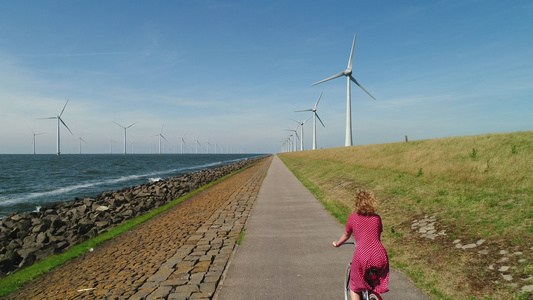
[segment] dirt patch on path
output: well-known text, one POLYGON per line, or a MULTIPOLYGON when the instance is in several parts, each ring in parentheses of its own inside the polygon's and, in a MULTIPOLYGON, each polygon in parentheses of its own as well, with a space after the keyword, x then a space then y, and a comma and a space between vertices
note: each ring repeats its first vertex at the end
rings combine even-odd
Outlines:
POLYGON ((92 251, 59 267, 4 298, 9 299, 126 299, 176 298, 185 299, 192 297, 208 299, 212 296, 249 213, 271 161, 270 157, 192 197, 164 213, 100 246, 92 251))

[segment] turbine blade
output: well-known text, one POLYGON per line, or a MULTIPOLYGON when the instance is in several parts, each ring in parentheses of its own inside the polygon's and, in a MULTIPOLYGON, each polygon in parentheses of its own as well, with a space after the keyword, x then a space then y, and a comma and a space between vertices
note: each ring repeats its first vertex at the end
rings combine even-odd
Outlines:
POLYGON ((57 117, 45 117, 43 118, 36 118, 39 119, 57 119, 57 117))
POLYGON ((59 116, 60 117, 61 117, 69 101, 68 99, 59 116))
POLYGON ((353 76, 350 76, 350 79, 364 91, 372 98, 375 100, 376 100, 368 91, 359 84, 353 76))
POLYGON ((161 134, 160 136, 166 141, 168 142, 168 140, 161 134))
POLYGON ((325 129, 325 126, 321 119, 320 118, 316 112, 315 114, 316 116, 320 122, 323 126, 325 129))
POLYGON ((125 128, 125 127, 118 123, 114 121, 111 121, 114 123, 123 128, 125 128))
POLYGON ((135 122, 130 125, 126 127, 126 129, 129 128, 138 123, 139 122, 135 122))
POLYGON ((317 107, 323 93, 322 91, 314 107, 315 111, 317 107))
POLYGON ((352 69, 352 65, 354 49, 356 39, 356 35, 354 35, 354 38, 351 50, 351 52, 347 68, 347 70, 351 71, 352 69))
POLYGON ((312 116, 309 116, 305 121, 304 120, 302 124, 304 124, 309 120, 310 120, 312 116))
POLYGON ((337 78, 344 75, 344 72, 339 72, 341 73, 338 73, 332 76, 317 82, 311 85, 313 86, 324 82, 329 80, 337 78))
POLYGON ((72 131, 71 131, 64 121, 60 118, 58 118, 61 122, 69 131, 72 135, 73 135, 72 131))
POLYGON ((291 118, 288 118, 291 120, 298 123, 300 125, 302 122, 295 120, 291 118))
POLYGON ((305 110, 299 110, 294 112, 302 112, 311 111, 314 109, 307 109, 305 110))

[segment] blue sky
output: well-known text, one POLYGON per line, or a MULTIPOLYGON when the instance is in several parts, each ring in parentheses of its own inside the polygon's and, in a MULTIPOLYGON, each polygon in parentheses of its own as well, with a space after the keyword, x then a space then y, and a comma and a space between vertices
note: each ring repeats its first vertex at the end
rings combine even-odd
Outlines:
MULTIPOLYGON (((533 129, 533 2, 529 1, 204 1, 189 1, 1 1, 0 7, 0 153, 32 153, 33 132, 45 133, 36 137, 37 153, 56 153, 56 121, 37 118, 56 116, 69 100, 62 117, 74 134, 61 127, 61 153, 79 152, 79 136, 87 142, 82 145, 83 153, 95 153, 122 152, 123 132, 113 121, 125 125, 138 122, 128 130, 128 153, 134 141, 134 153, 158 152, 158 133, 163 129, 165 153, 180 152, 180 136, 185 135, 185 152, 194 152, 197 138, 205 154, 207 143, 221 147, 247 152, 280 152, 282 142, 298 124, 290 119, 305 120, 311 113, 294 112, 312 107, 322 91, 318 112, 326 127, 317 127, 318 148, 343 147, 345 142, 346 82, 344 77, 314 86, 310 84, 345 70, 353 38, 357 33, 352 74, 377 100, 373 100, 352 83, 353 145, 399 142, 407 135, 412 140, 502 132, 524 131, 533 129)), ((311 149, 312 121, 304 125, 304 148, 311 149)))

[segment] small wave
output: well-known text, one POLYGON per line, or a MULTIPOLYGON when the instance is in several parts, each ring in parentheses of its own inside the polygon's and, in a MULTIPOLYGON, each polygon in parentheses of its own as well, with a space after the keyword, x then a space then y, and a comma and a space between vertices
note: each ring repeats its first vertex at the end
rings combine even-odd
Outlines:
POLYGON ((149 178, 150 183, 157 182, 162 180, 162 178, 158 177, 156 178, 149 178))
POLYGON ((93 174, 98 175, 96 174, 100 174, 103 172, 96 170, 87 170, 83 171, 83 173, 88 174, 93 174))
POLYGON ((97 186, 104 185, 113 184, 125 181, 137 179, 143 176, 138 175, 133 175, 131 176, 125 176, 118 178, 104 181, 92 182, 81 184, 63 187, 58 188, 53 190, 42 192, 38 192, 30 193, 21 197, 0 199, 0 206, 6 206, 15 205, 19 203, 23 203, 31 201, 32 199, 44 197, 55 196, 65 194, 77 190, 91 188, 97 186))

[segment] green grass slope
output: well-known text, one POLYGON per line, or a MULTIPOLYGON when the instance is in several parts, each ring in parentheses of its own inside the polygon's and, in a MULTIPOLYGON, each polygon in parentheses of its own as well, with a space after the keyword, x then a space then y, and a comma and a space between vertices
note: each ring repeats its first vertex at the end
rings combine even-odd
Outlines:
POLYGON ((374 190, 380 202, 379 212, 384 222, 383 242, 388 250, 392 266, 404 271, 419 287, 436 299, 532 299, 533 295, 529 290, 533 288, 533 131, 458 137, 384 144, 285 153, 278 155, 282 160, 340 222, 344 223, 353 206, 353 196, 356 190, 361 188, 374 190), (442 234, 432 239, 423 236, 416 222, 431 217, 435 219, 435 231, 442 234))

